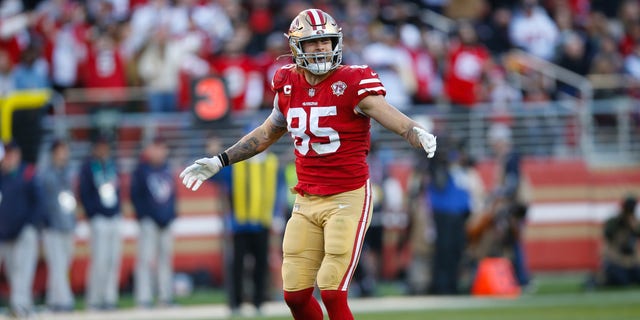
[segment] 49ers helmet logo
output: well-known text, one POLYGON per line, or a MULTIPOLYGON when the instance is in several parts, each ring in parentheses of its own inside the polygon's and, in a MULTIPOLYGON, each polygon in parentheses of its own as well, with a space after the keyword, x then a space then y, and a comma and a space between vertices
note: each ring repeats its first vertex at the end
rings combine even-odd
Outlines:
POLYGON ((347 86, 343 81, 337 81, 331 85, 332 90, 334 95, 338 96, 343 95, 345 90, 347 86))

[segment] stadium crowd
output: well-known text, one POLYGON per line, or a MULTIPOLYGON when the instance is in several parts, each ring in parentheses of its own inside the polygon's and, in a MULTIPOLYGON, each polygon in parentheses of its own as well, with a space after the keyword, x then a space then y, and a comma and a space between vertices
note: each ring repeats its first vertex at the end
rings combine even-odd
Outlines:
MULTIPOLYGON (((493 102, 497 112, 504 112, 506 103, 516 101, 546 101, 560 97, 564 94, 577 95, 576 89, 540 76, 533 76, 517 90, 509 86, 508 71, 524 67, 513 59, 512 49, 518 48, 584 76, 592 74, 628 74, 633 79, 640 79, 638 46, 640 35, 640 9, 637 1, 534 0, 514 1, 484 0, 462 1, 305 1, 165 0, 100 0, 84 1, 62 0, 4 0, 0 9, 0 95, 5 95, 14 90, 49 87, 62 91, 68 88, 91 88, 144 86, 148 94, 148 111, 186 110, 189 105, 189 79, 209 74, 217 74, 227 79, 234 109, 247 111, 271 107, 270 79, 276 68, 290 62, 286 40, 282 35, 294 15, 303 8, 315 6, 335 15, 345 34, 345 63, 371 65, 389 89, 388 100, 402 109, 421 104, 446 101, 464 111, 479 102, 493 102), (436 28, 424 9, 450 16, 455 25, 436 28)), ((599 94, 612 95, 621 93, 613 89, 599 94)), ((535 70, 518 70, 522 72, 535 74, 535 70)))
MULTIPOLYGON (((520 237, 526 214, 526 197, 520 189, 519 155, 512 149, 508 113, 515 102, 543 102, 580 94, 571 86, 553 81, 517 62, 516 48, 584 76, 626 74, 634 81, 640 81, 640 2, 631 0, 588 1, 584 0, 532 0, 510 1, 488 0, 359 1, 179 0, 3 0, 0 6, 0 98, 19 90, 49 88, 64 94, 68 89, 144 87, 147 95, 146 108, 149 112, 187 111, 191 105, 190 80, 212 74, 226 78, 233 111, 246 113, 274 106, 270 83, 276 69, 291 62, 288 45, 282 33, 298 12, 313 6, 333 14, 345 33, 344 63, 371 65, 387 88, 387 101, 403 110, 444 103, 452 113, 466 115, 479 103, 488 102, 498 121, 488 133, 499 168, 494 190, 483 190, 461 137, 452 136, 449 142, 443 141, 432 165, 419 169, 408 190, 409 200, 398 202, 402 187, 387 171, 384 150, 373 151, 372 181, 384 196, 373 210, 390 212, 409 211, 407 241, 411 241, 416 258, 407 272, 410 293, 454 294, 461 291, 459 268, 472 267, 484 256, 504 255, 511 258, 519 285, 529 284, 520 237), (451 18, 456 24, 448 33, 435 27, 425 9, 451 18), (509 72, 517 70, 528 75, 521 88, 510 87, 509 72), (434 221, 422 221, 430 211, 434 221), (489 219, 481 215, 490 210, 489 219)), ((102 284, 113 283, 113 270, 119 268, 120 242, 112 233, 121 216, 116 166, 109 162, 109 145, 96 139, 92 155, 83 166, 85 181, 78 197, 91 221, 92 241, 94 265, 101 267, 89 279, 88 308, 113 309, 117 301, 117 289, 102 284)), ((0 225, 0 254, 7 255, 7 244, 22 238, 20 251, 35 257, 36 229, 46 227, 50 238, 67 252, 73 222, 32 216, 36 212, 53 209, 28 209, 38 190, 33 181, 39 175, 20 165, 19 146, 8 142, 4 148, 2 185, 10 183, 5 176, 21 179, 21 210, 30 211, 20 222, 0 225), (11 176, 19 168, 21 174, 11 176)), ((156 241, 165 262, 172 243, 164 231, 176 215, 171 205, 157 217, 151 215, 154 198, 175 203, 174 189, 148 189, 136 184, 138 197, 135 210, 149 241, 139 246, 153 247, 156 241)), ((374 294, 381 254, 381 221, 372 221, 363 258, 371 268, 356 272, 356 285, 362 295, 374 294)), ((143 184, 148 174, 166 180, 166 145, 156 140, 145 152, 135 174, 143 184)), ((152 256, 146 248, 136 275, 138 304, 147 308, 152 303, 150 269, 152 256)), ((10 308, 18 316, 32 312, 33 304, 28 292, 29 275, 17 275, 18 290, 12 289, 10 308)), ((55 310, 66 311, 75 307, 70 289, 52 279, 47 304, 55 310)), ((59 175, 48 177, 50 187, 68 196, 57 205, 73 203, 62 157, 59 175)), ((161 270, 159 303, 172 304, 168 278, 173 270, 161 270)), ((48 262, 64 275, 71 261, 53 254, 48 262)), ((598 98, 637 92, 614 89, 597 91, 598 98)), ((22 261, 25 272, 34 272, 34 259, 22 261)), ((52 154, 66 145, 51 145, 52 154)), ((0 255, 0 263, 12 259, 0 255)))

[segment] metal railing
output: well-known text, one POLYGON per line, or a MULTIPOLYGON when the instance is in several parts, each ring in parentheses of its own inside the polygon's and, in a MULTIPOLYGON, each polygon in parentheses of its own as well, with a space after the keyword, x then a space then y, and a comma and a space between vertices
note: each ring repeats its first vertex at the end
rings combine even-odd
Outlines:
MULTIPOLYGON (((573 101, 551 101, 547 103, 524 103, 510 105, 506 117, 508 123, 512 130, 512 140, 515 147, 524 155, 530 157, 582 158, 594 165, 619 165, 640 162, 640 128, 637 101, 625 96, 614 99, 589 101, 591 113, 587 113, 573 101), (584 122, 585 112, 590 119, 584 122), (635 107, 636 119, 632 116, 635 107)), ((115 153, 124 171, 131 169, 136 162, 142 145, 160 133, 172 150, 171 162, 181 166, 205 154, 205 140, 213 131, 221 139, 225 147, 234 143, 243 134, 247 124, 265 119, 271 110, 261 110, 251 115, 232 115, 224 126, 198 123, 191 112, 164 113, 132 112, 120 111, 108 114, 90 113, 71 115, 52 114, 44 118, 45 142, 55 137, 69 137, 72 144, 72 159, 78 161, 88 154, 90 145, 87 132, 101 126, 111 127, 118 132, 137 131, 133 138, 118 134, 115 153)), ((440 106, 426 105, 415 106, 407 111, 410 116, 430 119, 441 135, 464 137, 467 142, 465 149, 476 159, 488 158, 491 152, 487 135, 490 127, 497 121, 505 121, 505 115, 497 120, 490 104, 479 104, 469 115, 460 115, 448 112, 440 106)), ((399 137, 373 121, 372 137, 379 145, 399 158, 414 154, 410 146, 399 137)), ((289 158, 292 147, 289 137, 284 137, 270 149, 289 158)), ((137 101, 143 101, 142 97, 136 97, 137 101)), ((438 140, 443 144, 447 140, 438 140)))

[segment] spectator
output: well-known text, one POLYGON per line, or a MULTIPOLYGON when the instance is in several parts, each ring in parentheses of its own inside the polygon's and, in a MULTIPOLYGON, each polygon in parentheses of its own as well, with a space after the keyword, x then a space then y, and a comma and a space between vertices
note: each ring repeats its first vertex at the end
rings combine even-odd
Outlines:
MULTIPOLYGON (((578 34, 574 32, 566 33, 560 47, 559 55, 556 64, 579 75, 585 76, 589 73, 589 69, 591 65, 591 60, 586 50, 586 44, 584 39, 578 34)), ((579 89, 562 82, 558 82, 557 89, 559 93, 567 94, 573 96, 579 96, 579 89)))
POLYGON ((251 56, 245 53, 246 46, 252 35, 252 31, 245 25, 236 27, 234 37, 224 44, 224 48, 220 55, 214 56, 210 61, 212 71, 221 76, 226 82, 228 92, 231 99, 232 111, 238 113, 251 113, 258 109, 261 105, 264 91, 262 75, 259 68, 254 61, 251 56))
POLYGON ((11 93, 15 90, 15 85, 13 77, 13 64, 11 60, 7 51, 0 50, 0 98, 5 96, 11 93))
POLYGON ((638 241, 640 237, 640 224, 635 214, 637 201, 636 197, 630 195, 623 199, 618 214, 606 220, 604 224, 604 249, 603 260, 604 284, 612 286, 628 286, 634 284, 640 284, 640 252, 638 249, 638 241))
POLYGON ((208 45, 205 51, 208 53, 216 53, 220 51, 224 43, 233 37, 234 33, 234 29, 227 11, 215 0, 204 0, 192 13, 192 19, 197 28, 205 32, 208 38, 208 45))
POLYGON ((539 5, 537 0, 521 0, 521 6, 516 10, 509 26, 509 32, 511 40, 515 46, 521 48, 525 51, 543 59, 550 61, 554 58, 558 37, 558 31, 557 27, 544 8, 539 5))
POLYGON ((169 151, 166 142, 160 139, 156 139, 146 147, 138 165, 132 174, 130 195, 140 227, 135 272, 135 300, 138 306, 145 308, 151 307, 154 299, 154 290, 157 290, 158 298, 157 303, 162 306, 167 306, 173 304, 173 238, 171 226, 176 217, 176 194, 174 174, 167 162, 169 151))
POLYGON ((22 52, 20 62, 14 67, 14 84, 16 90, 43 89, 50 88, 49 71, 49 66, 46 60, 42 57, 41 46, 35 43, 30 45, 22 52))
MULTIPOLYGON (((89 47, 87 59, 82 67, 82 82, 85 87, 90 88, 120 88, 125 87, 127 83, 124 58, 119 49, 114 36, 108 33, 98 33, 95 37, 89 47)), ((115 97, 109 96, 110 100, 115 97)))
POLYGON ((416 79, 412 65, 412 59, 408 52, 402 47, 394 28, 390 26, 380 25, 374 25, 370 31, 371 36, 373 41, 364 47, 362 51, 362 56, 364 63, 375 69, 386 88, 389 89, 386 98, 390 103, 401 110, 406 110, 412 107, 412 102, 411 98, 416 89, 416 79))
POLYGON ((459 24, 457 32, 457 39, 452 41, 447 58, 444 79, 444 85, 445 93, 451 104, 452 134, 463 143, 468 143, 469 136, 467 132, 470 115, 476 104, 484 100, 483 94, 483 81, 487 73, 491 68, 491 58, 489 52, 483 44, 478 42, 478 38, 474 28, 469 22, 464 21, 459 24))
POLYGON ((488 98, 491 108, 489 110, 492 122, 496 122, 511 123, 512 119, 512 109, 514 109, 521 105, 522 99, 522 93, 511 85, 505 71, 498 67, 497 67, 489 72, 488 79, 488 98))
POLYGON ((70 311, 74 309, 74 298, 71 290, 69 277, 71 265, 74 257, 74 251, 75 241, 74 234, 76 222, 76 199, 72 190, 72 173, 69 167, 69 147, 67 143, 61 140, 56 140, 51 144, 49 162, 40 173, 44 189, 45 217, 46 224, 43 234, 43 240, 48 270, 47 282, 46 303, 52 311, 70 311))
POLYGON ((631 0, 625 0, 619 5, 618 15, 614 21, 619 24, 623 32, 620 42, 620 50, 624 57, 633 51, 634 46, 640 42, 640 5, 637 1, 631 0))
POLYGON ((277 70, 286 65, 292 63, 291 59, 287 54, 288 47, 287 43, 280 33, 276 33, 274 32, 266 38, 266 50, 255 58, 256 63, 261 71, 264 86, 262 102, 262 108, 267 109, 272 108, 272 104, 275 94, 271 89, 271 80, 277 70))
MULTIPOLYGON (((50 50, 51 72, 51 79, 54 88, 61 92, 68 88, 77 86, 79 81, 79 75, 78 73, 80 66, 86 58, 90 31, 90 26, 86 19, 85 7, 76 3, 69 3, 65 5, 60 17, 56 21, 53 16, 44 20, 42 28, 50 50)), ((51 7, 55 7, 55 3, 51 2, 45 2, 50 5, 39 10, 51 10, 51 7)))
POLYGON ((490 11, 485 20, 478 28, 478 36, 481 42, 485 44, 492 54, 498 59, 513 48, 512 40, 509 35, 509 27, 512 17, 512 12, 507 7, 501 6, 490 11))
POLYGON ((153 112, 172 112, 177 111, 177 97, 179 77, 182 64, 189 56, 193 55, 199 50, 202 45, 202 38, 196 33, 185 34, 181 37, 171 37, 168 31, 165 27, 160 27, 153 31, 152 36, 142 50, 138 66, 138 71, 145 84, 147 89, 149 110, 153 112))
MULTIPOLYGON (((466 245, 465 232, 465 223, 472 210, 471 188, 467 174, 461 165, 460 151, 453 147, 449 150, 440 150, 430 168, 429 183, 427 190, 428 200, 431 206, 436 234, 433 260, 431 292, 435 294, 455 294, 459 292, 459 285, 458 281, 461 269, 462 256, 466 245)), ((451 141, 444 145, 452 145, 451 141)))
POLYGON ((529 272, 526 265, 524 249, 522 236, 526 220, 528 197, 526 186, 523 181, 520 155, 513 148, 510 128, 503 124, 494 124, 489 130, 488 136, 496 163, 495 179, 493 196, 496 202, 494 213, 498 218, 506 219, 504 224, 499 223, 494 220, 494 225, 499 228, 504 227, 501 231, 502 236, 500 242, 506 251, 512 262, 518 282, 522 287, 529 283, 529 272))
POLYGON ((35 16, 29 12, 23 11, 22 1, 18 0, 5 0, 0 3, 0 47, 6 50, 9 54, 10 59, 12 63, 17 64, 21 58, 21 54, 30 43, 31 39, 29 30, 33 25, 35 21, 35 16))
MULTIPOLYGON (((240 162, 222 171, 212 179, 229 191, 228 212, 225 218, 225 224, 232 241, 232 251, 229 255, 230 288, 228 304, 233 314, 239 314, 241 305, 244 300, 244 275, 247 269, 245 262, 247 257, 251 257, 254 261, 250 271, 253 289, 251 303, 259 313, 263 304, 268 299, 269 261, 269 240, 273 217, 276 212, 281 212, 283 204, 278 201, 278 191, 283 180, 279 171, 278 159, 274 153, 263 153, 245 162, 240 162)), ((216 152, 218 139, 212 138, 209 143, 208 153, 216 152)))
POLYGON ((41 207, 42 191, 35 174, 35 167, 22 164, 20 147, 14 142, 10 142, 4 145, 4 155, 0 162, 0 222, 0 263, 4 261, 6 273, 10 289, 10 313, 16 317, 27 317, 34 312, 32 289, 36 268, 38 252, 37 233, 41 223, 41 207))
POLYGON ((124 47, 127 56, 134 56, 141 50, 145 43, 158 28, 163 27, 165 28, 170 25, 171 13, 171 8, 168 0, 150 0, 147 3, 136 8, 132 14, 129 23, 130 30, 129 35, 125 40, 124 47))
POLYGON ((248 46, 248 53, 252 55, 256 55, 259 53, 264 51, 266 47, 266 42, 269 35, 274 29, 274 13, 272 6, 276 4, 268 0, 250 0, 248 4, 249 9, 247 18, 249 26, 254 33, 248 46))
POLYGON ((119 180, 118 173, 115 161, 111 157, 111 147, 108 139, 99 136, 93 143, 91 155, 83 162, 80 170, 79 189, 80 199, 90 226, 91 240, 90 244, 91 252, 90 263, 87 276, 86 305, 89 310, 110 310, 115 308, 118 300, 119 277, 122 241, 120 232, 121 218, 119 180))
POLYGON ((412 97, 413 103, 422 104, 433 103, 438 99, 442 88, 442 81, 438 73, 436 62, 433 56, 426 46, 426 32, 419 29, 415 25, 409 24, 404 24, 400 30, 400 37, 404 48, 411 58, 411 68, 414 72, 416 87, 412 97))
POLYGON ((632 52, 624 58, 624 62, 623 69, 626 74, 630 75, 635 84, 640 83, 640 42, 634 48, 632 52))

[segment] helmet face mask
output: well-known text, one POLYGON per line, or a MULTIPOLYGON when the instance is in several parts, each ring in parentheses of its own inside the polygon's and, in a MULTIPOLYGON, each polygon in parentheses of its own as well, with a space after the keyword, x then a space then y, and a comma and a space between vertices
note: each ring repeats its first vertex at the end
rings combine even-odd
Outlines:
POLYGON ((321 75, 337 68, 342 63, 342 32, 333 18, 326 13, 318 9, 309 9, 303 11, 297 15, 292 22, 289 31, 287 35, 292 53, 296 64, 300 67, 316 75, 321 75), (330 37, 332 44, 332 50, 327 52, 313 52, 305 53, 303 49, 303 42, 311 40, 322 39, 330 37))

